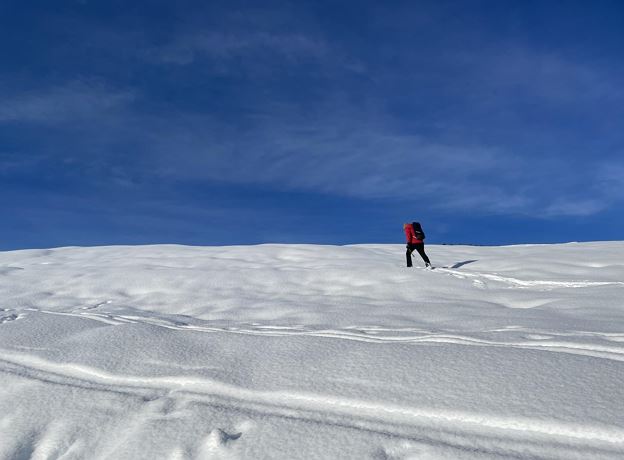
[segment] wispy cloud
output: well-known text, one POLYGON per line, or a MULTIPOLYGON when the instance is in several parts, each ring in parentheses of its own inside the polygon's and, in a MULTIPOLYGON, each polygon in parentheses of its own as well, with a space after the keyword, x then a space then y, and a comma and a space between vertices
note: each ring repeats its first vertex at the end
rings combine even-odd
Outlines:
POLYGON ((608 202, 603 198, 572 200, 564 198, 557 199, 543 210, 545 217, 572 216, 588 216, 593 215, 607 208, 611 203, 608 202))
POLYGON ((62 85, 50 88, 40 88, 15 94, 8 94, 7 90, 2 91, 2 103, 0 107, 0 122, 64 123, 70 121, 79 121, 113 111, 130 103, 134 98, 134 94, 130 91, 113 90, 103 84, 81 80, 74 80, 62 85))
POLYGON ((251 7, 252 11, 241 11, 233 8, 226 12, 220 10, 219 21, 198 24, 191 18, 183 19, 181 29, 157 44, 144 44, 137 48, 137 56, 156 64, 185 67, 192 65, 216 75, 265 75, 282 76, 286 73, 299 73, 305 68, 307 73, 324 75, 341 73, 363 74, 366 65, 362 60, 324 32, 309 14, 302 15, 303 19, 275 9, 251 7))
POLYGON ((592 183, 592 188, 599 191, 608 197, 613 200, 624 200, 624 153, 617 160, 603 161, 598 165, 597 172, 595 179, 592 183))
MULTIPOLYGON (((196 180, 219 183, 254 185, 285 191, 300 190, 365 199, 408 202, 450 212, 544 215, 592 215, 624 199, 623 171, 607 161, 572 165, 585 155, 579 140, 587 142, 593 133, 577 136, 576 129, 587 130, 606 111, 613 120, 622 110, 624 95, 616 63, 595 62, 588 58, 536 48, 513 40, 500 42, 474 40, 479 46, 464 45, 465 29, 434 34, 439 21, 431 19, 432 4, 423 11, 406 7, 420 18, 421 33, 438 39, 435 43, 414 39, 412 19, 402 24, 406 35, 396 34, 396 24, 376 22, 377 32, 361 47, 355 32, 349 41, 339 34, 324 33, 313 18, 306 17, 307 27, 291 23, 291 16, 277 18, 239 14, 218 16, 222 21, 199 26, 187 18, 163 36, 150 31, 117 31, 101 26, 81 50, 95 49, 116 65, 121 53, 131 82, 142 81, 147 59, 152 77, 146 85, 130 89, 132 83, 115 85, 104 79, 70 79, 64 84, 15 93, 1 90, 0 122, 55 125, 58 155, 86 174, 101 175, 121 186, 131 186, 145 177, 175 181, 196 180), (145 99, 151 102, 149 110, 134 103, 150 90, 145 99), (291 70, 296 77, 288 81, 282 77, 291 70), (125 42, 137 42, 136 50, 124 46, 125 42), (265 79, 254 78, 263 71, 265 79), (194 95, 202 102, 193 104, 194 95)), ((74 45, 62 49, 69 54, 74 45)))
MULTIPOLYGON (((456 212, 504 214, 529 214, 534 216, 589 215, 599 212, 623 197, 620 174, 604 165, 580 169, 567 167, 565 159, 525 157, 512 149, 465 142, 461 143, 409 133, 394 126, 393 120, 373 105, 365 110, 341 97, 329 98, 314 117, 297 105, 275 104, 249 115, 245 128, 230 125, 216 116, 179 111, 163 113, 142 113, 131 106, 135 92, 114 90, 72 82, 46 92, 19 94, 5 110, 3 121, 55 123, 58 130, 70 129, 73 150, 81 153, 62 157, 68 166, 87 174, 100 175, 94 179, 130 188, 146 178, 176 181, 196 180, 217 183, 263 186, 276 190, 300 190, 354 198, 412 202, 426 208, 456 212), (73 127, 76 119, 90 117, 92 121, 77 132, 73 127), (579 188, 589 181, 602 186, 579 188), (120 157, 119 149, 133 153, 120 157)), ((16 157, 12 156, 6 167, 13 169, 16 157)))
POLYGON ((9 176, 15 174, 23 174, 39 167, 46 158, 41 155, 28 155, 28 156, 14 152, 0 152, 0 175, 9 176))
POLYGON ((569 193, 583 178, 581 172, 556 182, 551 176, 565 166, 560 162, 527 159, 512 151, 480 145, 459 145, 432 141, 422 137, 393 131, 390 121, 352 112, 347 117, 343 109, 340 115, 311 120, 303 115, 291 112, 278 114, 275 109, 253 128, 237 133, 221 123, 201 117, 177 117, 164 136, 160 129, 151 129, 152 173, 174 180, 203 180, 239 184, 254 184, 284 190, 304 190, 365 199, 402 200, 430 208, 469 212, 534 214, 549 217, 555 215, 583 215, 601 210, 599 206, 590 207, 588 199, 583 206, 567 206, 560 197, 569 193))
MULTIPOLYGON (((618 77, 624 69, 619 63, 610 63, 589 58, 571 57, 562 52, 540 51, 530 48, 507 44, 499 44, 490 48, 477 59, 472 55, 472 62, 477 62, 487 67, 487 72, 477 68, 479 73, 488 74, 487 85, 496 97, 496 91, 515 91, 517 95, 530 98, 537 103, 545 103, 568 107, 584 107, 588 104, 611 104, 624 99, 624 90, 618 77)), ((499 101, 514 101, 514 98, 502 99, 499 94, 499 101)))
POLYGON ((317 38, 313 38, 300 33, 285 33, 251 32, 235 34, 215 31, 217 32, 200 32, 175 38, 172 42, 161 47, 149 49, 146 53, 149 58, 158 60, 164 63, 183 65, 191 64, 197 60, 206 59, 225 61, 244 58, 245 59, 255 58, 259 56, 270 57, 280 57, 291 60, 295 60, 303 58, 323 58, 327 52, 327 46, 325 42, 317 38))

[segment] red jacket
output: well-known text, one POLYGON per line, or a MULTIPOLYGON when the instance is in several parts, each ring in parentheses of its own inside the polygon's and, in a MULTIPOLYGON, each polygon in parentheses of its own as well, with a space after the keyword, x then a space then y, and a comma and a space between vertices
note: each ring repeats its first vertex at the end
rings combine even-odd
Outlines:
POLYGON ((405 224, 404 230, 405 232, 407 244, 412 243, 412 244, 417 243, 423 243, 423 240, 417 238, 413 228, 412 224, 405 224))

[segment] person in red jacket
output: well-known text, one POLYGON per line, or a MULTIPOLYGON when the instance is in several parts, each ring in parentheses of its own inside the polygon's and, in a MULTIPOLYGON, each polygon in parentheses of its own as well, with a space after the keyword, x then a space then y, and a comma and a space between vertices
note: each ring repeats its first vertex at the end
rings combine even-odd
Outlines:
POLYGON ((414 222, 410 224, 406 222, 403 226, 405 233, 407 242, 406 249, 407 247, 406 255, 407 267, 412 267, 412 260, 411 256, 413 251, 416 250, 420 255, 426 264, 426 268, 431 268, 431 264, 429 259, 424 250, 424 243, 425 235, 421 225, 419 222, 414 222))

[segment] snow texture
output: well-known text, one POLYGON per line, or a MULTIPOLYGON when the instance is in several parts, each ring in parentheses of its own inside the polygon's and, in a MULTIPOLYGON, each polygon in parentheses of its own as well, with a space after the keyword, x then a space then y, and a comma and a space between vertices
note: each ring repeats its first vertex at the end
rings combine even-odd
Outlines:
POLYGON ((222 247, 157 246, 73 248, 0 252, 0 458, 5 459, 398 459, 624 459, 624 242, 496 247, 428 246, 427 250, 437 270, 404 267, 404 248, 400 245, 319 246, 315 245, 273 245, 222 247))

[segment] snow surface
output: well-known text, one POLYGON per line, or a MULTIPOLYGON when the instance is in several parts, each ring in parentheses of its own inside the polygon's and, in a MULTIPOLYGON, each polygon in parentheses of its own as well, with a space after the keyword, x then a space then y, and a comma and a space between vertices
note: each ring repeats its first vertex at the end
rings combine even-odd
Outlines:
POLYGON ((0 459, 174 459, 197 458, 232 459, 438 459, 534 458, 571 459, 624 459, 624 242, 496 247, 427 246, 436 271, 404 267, 403 245, 358 245, 354 246, 274 245, 219 247, 156 246, 76 248, 0 252, 0 459))

